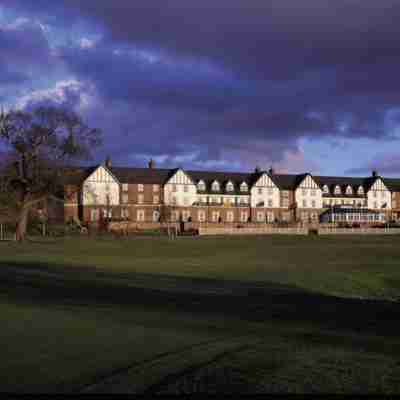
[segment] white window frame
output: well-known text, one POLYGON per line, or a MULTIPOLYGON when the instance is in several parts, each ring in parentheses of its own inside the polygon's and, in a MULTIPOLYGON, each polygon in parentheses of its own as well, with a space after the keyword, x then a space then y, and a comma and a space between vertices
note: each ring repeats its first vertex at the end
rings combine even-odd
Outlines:
POLYGON ((146 210, 141 209, 137 210, 136 217, 137 222, 144 222, 145 220, 145 211, 146 210))
POLYGON ((159 192, 159 185, 154 184, 153 187, 153 192, 157 192, 155 193, 159 192))
POLYGON ((211 190, 215 192, 220 191, 220 186, 219 182, 215 181, 212 184, 211 190))
POLYGON ((144 192, 144 185, 142 184, 138 184, 138 192, 144 192))
POLYGON ((126 191, 124 192, 128 191, 128 184, 127 183, 123 183, 122 186, 122 191, 126 191))
POLYGON ((240 191, 243 192, 248 192, 248 186, 246 182, 242 182, 240 186, 240 191))
POLYGON ((226 191, 229 192, 233 192, 234 190, 234 186, 232 182, 230 180, 226 185, 226 191))

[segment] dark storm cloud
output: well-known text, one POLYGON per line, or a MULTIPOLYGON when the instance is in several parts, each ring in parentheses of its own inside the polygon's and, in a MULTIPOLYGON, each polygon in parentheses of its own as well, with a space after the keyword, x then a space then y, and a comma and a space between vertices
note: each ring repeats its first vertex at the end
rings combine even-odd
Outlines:
MULTIPOLYGON (((58 49, 60 57, 76 79, 96 87, 97 103, 84 112, 108 132, 108 149, 126 160, 132 147, 138 153, 158 155, 196 153, 195 161, 217 160, 223 157, 223 148, 248 156, 252 152, 278 162, 286 151, 296 152, 298 139, 302 137, 344 136, 355 139, 362 137, 393 139, 385 123, 387 110, 400 105, 400 81, 397 77, 400 66, 400 54, 397 41, 400 36, 400 25, 392 22, 400 18, 400 2, 392 0, 373 1, 287 0, 218 0, 170 0, 164 3, 157 0, 136 1, 128 0, 14 0, 10 7, 28 15, 36 15, 67 30, 79 23, 94 26, 103 33, 103 38, 95 47, 83 49, 75 45, 58 49), (137 49, 156 54, 156 60, 150 61, 131 54, 137 49), (125 138, 123 144, 113 138, 117 136, 125 138), (123 50, 118 56, 113 52, 119 49, 123 50)), ((26 43, 22 48, 43 49, 43 60, 48 59, 45 42, 26 43)), ((0 50, 14 39, 0 41, 0 50)))

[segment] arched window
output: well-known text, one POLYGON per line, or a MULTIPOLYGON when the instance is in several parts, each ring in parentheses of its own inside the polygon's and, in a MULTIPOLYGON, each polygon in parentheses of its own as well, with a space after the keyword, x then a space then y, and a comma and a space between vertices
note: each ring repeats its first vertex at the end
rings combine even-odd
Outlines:
POLYGON ((234 186, 232 182, 230 180, 226 185, 226 191, 229 192, 233 192, 234 190, 234 186))
POLYGON ((205 191, 206 189, 205 182, 202 180, 201 179, 198 183, 197 187, 199 191, 205 191))
POLYGON ((336 185, 334 191, 335 194, 341 194, 341 189, 339 185, 336 185))
POLYGON ((216 181, 215 180, 212 184, 212 191, 218 191, 220 190, 220 186, 218 182, 216 181))
POLYGON ((364 194, 364 190, 362 186, 359 186, 357 193, 360 195, 363 195, 364 194))
POLYGON ((323 192, 327 194, 329 194, 329 190, 328 185, 325 184, 323 187, 323 192))
POLYGON ((248 186, 246 182, 243 182, 240 186, 240 191, 243 192, 247 192, 248 190, 248 186))
POLYGON ((347 186, 346 190, 346 194, 350 195, 353 194, 353 190, 352 190, 351 186, 347 186))

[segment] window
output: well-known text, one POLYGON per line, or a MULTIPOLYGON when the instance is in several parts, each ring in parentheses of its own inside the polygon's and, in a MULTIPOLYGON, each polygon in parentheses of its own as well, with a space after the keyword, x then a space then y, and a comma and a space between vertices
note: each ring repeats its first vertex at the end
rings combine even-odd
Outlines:
POLYGON ((226 186, 226 190, 227 192, 231 192, 234 191, 234 186, 232 182, 228 182, 226 186))
POLYGON ((282 197, 285 198, 289 198, 289 191, 282 191, 282 197))
POLYGON ((121 211, 121 218, 126 219, 130 218, 129 217, 129 209, 125 208, 122 208, 121 211))
POLYGON ((178 204, 177 203, 177 199, 176 196, 172 196, 171 200, 171 204, 174 205, 178 204))
POLYGON ((112 218, 112 209, 110 209, 107 211, 108 210, 104 208, 102 211, 103 211, 103 218, 112 218))
POLYGON ((212 222, 217 222, 219 221, 219 217, 220 215, 218 211, 213 211, 212 214, 212 222))
POLYGON ((122 183, 122 190, 124 191, 128 191, 128 184, 124 183, 123 185, 122 183))
POLYGON ((353 192, 352 188, 349 186, 347 186, 346 190, 346 194, 351 195, 353 192))
POLYGON ((362 186, 359 186, 357 193, 360 195, 363 195, 364 194, 364 190, 362 186))
POLYGON ((139 222, 143 222, 145 219, 145 214, 144 210, 137 210, 137 221, 139 222))
POLYGON ((247 222, 248 220, 248 216, 247 212, 243 211, 240 214, 240 221, 243 222, 247 222))
POLYGON ((334 191, 335 194, 341 194, 341 190, 339 185, 336 185, 334 191))
POLYGON ((242 182, 242 184, 240 186, 240 191, 243 192, 247 192, 248 190, 248 186, 246 182, 242 182))
POLYGON ((316 190, 311 190, 311 196, 315 197, 316 195, 316 190))
POLYGON ((234 222, 234 213, 232 211, 228 211, 227 214, 227 222, 234 222))
POLYGON ((273 195, 273 189, 271 188, 269 189, 268 190, 268 195, 271 196, 273 195))
POLYGON ((199 222, 205 222, 206 218, 206 215, 204 211, 203 210, 199 210, 201 211, 198 211, 198 218, 199 222))
POLYGON ((138 192, 143 192, 144 190, 144 185, 142 184, 138 184, 138 192))
POLYGON ((215 180, 212 184, 212 191, 218 191, 220 190, 220 186, 218 182, 216 181, 215 180))
POLYGON ((179 219, 180 215, 178 210, 174 210, 171 214, 171 220, 174 221, 179 221, 179 219))
POLYGON ((128 194, 124 194, 126 193, 122 194, 122 203, 126 204, 127 202, 128 204, 129 197, 128 199, 128 194))
POLYGON ((386 197, 386 192, 384 191, 381 192, 381 197, 384 198, 386 197))
POLYGON ((261 195, 263 194, 263 188, 258 188, 258 194, 261 195))
POLYGON ((189 206, 190 204, 190 199, 187 197, 186 196, 183 200, 184 207, 185 206, 189 206))
POLYGON ((98 221, 99 217, 99 210, 97 209, 91 209, 90 216, 90 220, 93 222, 98 221))
POLYGON ((182 218, 183 222, 188 222, 190 218, 190 211, 189 211, 186 210, 182 212, 182 218))
POLYGON ((376 198, 377 196, 377 192, 375 191, 373 191, 373 197, 376 198))
POLYGON ((154 195, 153 198, 153 204, 159 204, 159 196, 158 195, 154 195))
POLYGON ((185 193, 186 193, 190 190, 188 190, 189 188, 186 184, 183 188, 185 193))
POLYGON ((329 189, 327 185, 324 185, 323 188, 323 192, 327 194, 329 194, 329 189))
POLYGON ((172 192, 177 192, 177 185, 173 184, 172 187, 172 192))
POLYGON ((270 211, 268 212, 267 213, 267 222, 271 223, 274 222, 274 213, 270 211))
POLYGON ((303 199, 302 204, 303 208, 307 208, 307 200, 305 199, 303 199))
POLYGON ((378 208, 378 207, 376 200, 373 204, 373 208, 376 208, 374 209, 378 208))
POLYGON ((205 191, 206 189, 204 181, 199 181, 198 184, 198 190, 201 191, 205 191))
POLYGON ((273 207, 273 203, 272 199, 268 199, 268 207, 273 207))
POLYGON ((144 200, 144 196, 143 194, 139 194, 138 197, 138 204, 143 204, 144 200))
POLYGON ((263 212, 257 212, 257 221, 260 222, 264 222, 265 216, 263 212))
POLYGON ((153 192, 159 192, 159 185, 153 185, 153 192))
POLYGON ((316 201, 314 200, 311 201, 311 206, 312 208, 316 208, 316 201))
POLYGON ((306 189, 302 189, 302 194, 303 196, 307 196, 307 190, 306 189))
POLYGON ((160 218, 160 212, 156 210, 152 212, 154 213, 153 214, 152 216, 153 222, 159 222, 160 218))
POLYGON ((289 205, 289 199, 285 198, 283 198, 282 201, 282 206, 284 207, 288 207, 289 205))

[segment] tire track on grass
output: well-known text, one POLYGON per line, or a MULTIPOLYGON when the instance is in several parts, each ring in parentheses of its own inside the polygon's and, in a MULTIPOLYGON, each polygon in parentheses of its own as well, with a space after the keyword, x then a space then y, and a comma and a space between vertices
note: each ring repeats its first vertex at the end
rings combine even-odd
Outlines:
POLYGON ((216 362, 225 357, 253 346, 259 342, 248 344, 249 337, 243 338, 235 338, 228 341, 221 339, 199 343, 194 345, 187 346, 177 351, 166 352, 158 355, 156 357, 118 369, 105 376, 99 376, 96 381, 79 389, 78 392, 91 393, 127 393, 148 394, 153 393, 165 386, 173 383, 185 376, 216 362))

